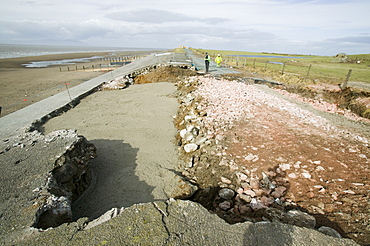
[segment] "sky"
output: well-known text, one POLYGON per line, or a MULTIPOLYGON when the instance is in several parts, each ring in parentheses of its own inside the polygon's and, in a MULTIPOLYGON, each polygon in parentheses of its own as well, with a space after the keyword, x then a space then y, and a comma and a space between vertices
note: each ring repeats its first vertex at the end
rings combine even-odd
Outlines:
POLYGON ((0 0, 0 43, 9 44, 75 45, 139 48, 157 48, 172 49, 181 45, 195 48, 293 54, 334 55, 339 53, 356 54, 370 54, 370 0, 203 0, 62 0, 0 0))

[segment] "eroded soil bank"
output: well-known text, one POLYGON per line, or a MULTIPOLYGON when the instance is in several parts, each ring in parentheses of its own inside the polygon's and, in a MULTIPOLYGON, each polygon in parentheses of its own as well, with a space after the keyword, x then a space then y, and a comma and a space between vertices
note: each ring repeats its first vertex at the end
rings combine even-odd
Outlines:
MULTIPOLYGON (((282 89, 288 92, 296 94, 306 98, 305 102, 308 103, 312 100, 315 100, 316 105, 321 103, 325 104, 326 103, 334 104, 332 108, 334 113, 346 114, 350 111, 364 118, 370 119, 370 87, 369 83, 361 82, 348 82, 346 86, 344 81, 339 81, 326 78, 320 78, 308 79, 300 77, 294 74, 283 73, 251 68, 251 71, 246 71, 242 69, 240 71, 248 75, 256 75, 270 81, 276 81, 282 85, 274 87, 282 89)), ((360 117, 354 120, 361 120, 360 117)))

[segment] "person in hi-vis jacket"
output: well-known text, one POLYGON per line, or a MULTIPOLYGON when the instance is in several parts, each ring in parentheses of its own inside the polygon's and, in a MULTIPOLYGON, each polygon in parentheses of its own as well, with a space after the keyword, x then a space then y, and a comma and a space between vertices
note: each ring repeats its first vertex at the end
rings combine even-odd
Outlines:
POLYGON ((217 67, 220 67, 221 61, 222 63, 222 58, 220 54, 218 54, 218 55, 215 59, 215 61, 217 65, 217 67))

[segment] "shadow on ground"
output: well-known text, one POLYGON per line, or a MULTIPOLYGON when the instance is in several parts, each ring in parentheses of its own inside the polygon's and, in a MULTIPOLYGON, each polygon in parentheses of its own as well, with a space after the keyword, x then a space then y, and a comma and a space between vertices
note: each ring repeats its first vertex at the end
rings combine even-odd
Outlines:
POLYGON ((110 140, 100 139, 89 141, 96 146, 98 157, 91 162, 90 165, 93 175, 93 179, 90 186, 81 197, 72 204, 72 208, 74 220, 84 217, 87 217, 92 220, 97 218, 112 208, 128 207, 138 203, 150 202, 154 199, 151 193, 154 188, 139 180, 135 173, 136 167, 136 158, 139 148, 132 148, 131 144, 125 143, 121 140, 110 140))

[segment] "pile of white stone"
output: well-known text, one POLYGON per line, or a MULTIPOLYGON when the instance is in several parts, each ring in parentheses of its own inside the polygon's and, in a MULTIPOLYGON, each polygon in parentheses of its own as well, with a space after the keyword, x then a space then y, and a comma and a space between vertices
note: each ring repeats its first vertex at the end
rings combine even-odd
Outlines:
MULTIPOLYGON (((220 163, 202 163, 207 169, 209 165, 226 166, 234 173, 233 178, 228 178, 221 175, 218 185, 220 189, 217 195, 212 197, 215 211, 219 211, 246 219, 247 215, 260 211, 264 220, 278 220, 282 222, 311 228, 315 228, 316 224, 315 218, 306 213, 297 210, 285 211, 286 206, 295 205, 285 201, 284 196, 287 189, 284 185, 278 185, 266 174, 259 175, 253 174, 253 170, 247 170, 243 167, 238 167, 230 160, 224 158, 225 150, 222 143, 228 130, 230 130, 239 119, 254 118, 258 107, 262 105, 270 107, 277 107, 299 118, 304 122, 322 128, 330 128, 325 120, 295 106, 287 101, 268 94, 251 85, 210 77, 191 77, 177 84, 182 91, 189 92, 179 96, 180 106, 178 117, 179 145, 186 163, 184 174, 193 182, 198 182, 194 171, 202 160, 207 160, 207 156, 219 156, 220 163)), ((324 227, 319 230, 334 237, 340 237, 336 230, 324 227)), ((247 156, 251 161, 257 156, 247 156)), ((210 175, 216 176, 214 169, 210 175)), ((253 219, 249 220, 258 221, 253 219)))
POLYGON ((129 76, 127 75, 125 76, 119 76, 112 80, 108 82, 103 84, 101 88, 103 90, 117 90, 125 88, 128 85, 133 83, 133 79, 129 76))

